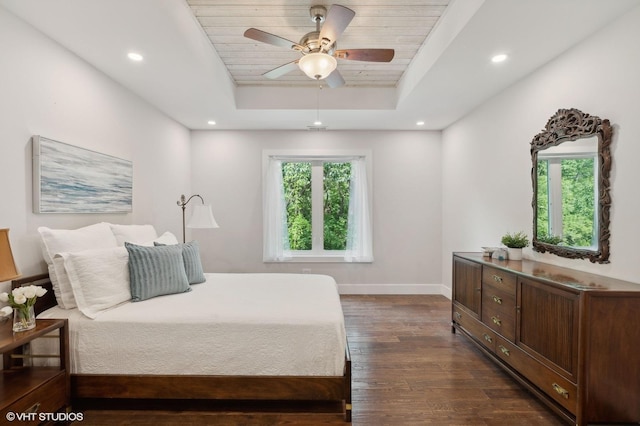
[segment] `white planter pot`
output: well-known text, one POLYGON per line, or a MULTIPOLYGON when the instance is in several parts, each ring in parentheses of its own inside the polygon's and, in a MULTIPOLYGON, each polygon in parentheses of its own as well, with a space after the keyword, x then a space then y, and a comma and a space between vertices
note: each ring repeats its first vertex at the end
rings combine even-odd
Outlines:
POLYGON ((508 254, 508 259, 511 260, 522 260, 522 248, 507 248, 508 254))

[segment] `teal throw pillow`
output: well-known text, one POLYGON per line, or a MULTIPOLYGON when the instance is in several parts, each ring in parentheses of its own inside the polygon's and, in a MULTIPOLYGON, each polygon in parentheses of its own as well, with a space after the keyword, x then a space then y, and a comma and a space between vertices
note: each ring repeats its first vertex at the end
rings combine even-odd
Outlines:
POLYGON ((186 292, 191 291, 184 267, 182 248, 177 245, 160 246, 154 247, 140 246, 126 242, 125 246, 129 254, 129 267, 132 301, 136 302, 162 295, 186 292))
MULTIPOLYGON (((199 244, 196 240, 182 244, 178 244, 182 249, 182 253, 185 270, 189 284, 198 284, 206 281, 203 270, 199 250, 199 244)), ((154 242, 154 246, 164 246, 160 243, 154 242)))

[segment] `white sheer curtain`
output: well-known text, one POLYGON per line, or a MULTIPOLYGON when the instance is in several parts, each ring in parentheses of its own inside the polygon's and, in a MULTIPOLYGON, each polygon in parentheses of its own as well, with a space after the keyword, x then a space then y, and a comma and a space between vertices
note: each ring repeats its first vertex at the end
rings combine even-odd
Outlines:
POLYGON ((263 217, 263 261, 279 261, 286 260, 291 258, 287 225, 287 216, 282 173, 282 161, 276 158, 270 157, 268 163, 263 203, 264 212, 263 217))
POLYGON ((373 262, 372 237, 372 226, 369 205, 368 188, 366 166, 366 159, 362 157, 351 161, 351 175, 348 218, 347 246, 344 257, 344 260, 348 262, 373 262))

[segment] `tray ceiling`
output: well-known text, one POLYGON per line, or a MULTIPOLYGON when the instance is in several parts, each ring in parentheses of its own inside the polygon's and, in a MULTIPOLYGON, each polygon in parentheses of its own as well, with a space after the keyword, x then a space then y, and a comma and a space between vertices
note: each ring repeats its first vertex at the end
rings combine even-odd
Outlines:
POLYGON ((357 14, 338 42, 340 48, 394 48, 398 52, 391 63, 377 64, 339 60, 338 66, 346 81, 346 86, 319 91, 316 83, 297 70, 277 81, 263 79, 262 73, 296 58, 296 54, 242 37, 246 28, 255 27, 295 41, 314 28, 307 11, 318 0, 0 0, 0 12, 13 14, 73 55, 68 60, 82 60, 155 108, 190 129, 308 129, 319 113, 328 130, 366 129, 385 130, 442 130, 492 97, 543 66, 640 4, 638 0, 336 0, 340 4, 353 9, 357 14), (509 54, 509 60, 497 66, 489 61, 492 55, 502 52, 509 54), (134 64, 126 58, 131 49, 143 54, 144 60, 134 64))
MULTIPOLYGON (((291 50, 261 43, 243 37, 243 32, 251 26, 296 42, 305 34, 316 29, 309 12, 311 5, 324 5, 328 10, 332 3, 287 0, 275 1, 242 0, 238 1, 218 0, 187 0, 194 15, 227 68, 231 77, 238 86, 255 85, 284 86, 317 86, 316 82, 304 75, 299 69, 274 80, 265 79, 262 74, 281 65, 298 59, 300 54, 291 50)), ((345 80, 347 86, 360 87, 395 87, 407 68, 446 9, 450 0, 416 0, 399 2, 376 0, 340 0, 339 4, 352 9, 356 12, 356 16, 338 40, 338 49, 383 48, 395 49, 395 56, 391 63, 380 63, 339 60, 338 68, 345 80)))

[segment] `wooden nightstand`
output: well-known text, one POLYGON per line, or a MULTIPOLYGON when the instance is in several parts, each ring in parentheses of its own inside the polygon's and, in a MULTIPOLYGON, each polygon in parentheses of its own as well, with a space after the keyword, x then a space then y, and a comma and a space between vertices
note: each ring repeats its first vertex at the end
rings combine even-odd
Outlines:
POLYGON ((40 424, 41 420, 38 413, 54 413, 64 409, 70 405, 69 360, 69 347, 68 324, 66 319, 37 319, 35 328, 26 332, 13 333, 11 319, 0 325, 0 351, 3 355, 3 369, 0 378, 0 423, 6 420, 21 420, 18 416, 22 416, 21 424, 40 424), (59 355, 41 354, 22 355, 23 346, 36 338, 55 338, 59 343, 59 355), (45 355, 49 357, 59 357, 59 366, 51 367, 44 367, 32 366, 29 356, 45 355), (45 336, 57 330, 59 331, 49 336, 45 336))

